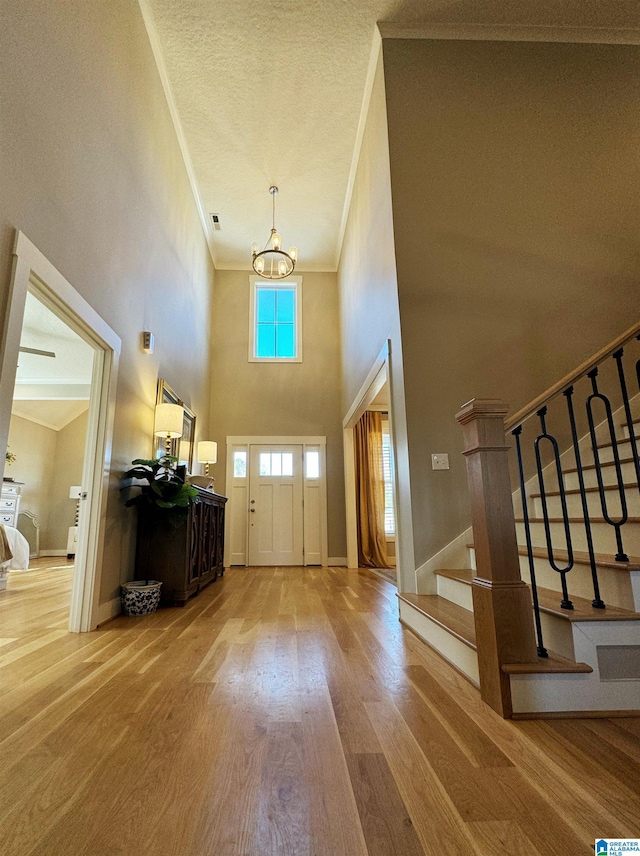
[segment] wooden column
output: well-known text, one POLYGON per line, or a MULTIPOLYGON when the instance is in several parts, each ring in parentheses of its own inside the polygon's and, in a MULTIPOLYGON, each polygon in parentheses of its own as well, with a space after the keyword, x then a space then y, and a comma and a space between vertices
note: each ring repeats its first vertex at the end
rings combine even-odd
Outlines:
POLYGON ((468 480, 471 498, 475 553, 477 570, 472 587, 481 691, 482 698, 497 712, 507 719, 512 713, 509 677, 501 671, 501 665, 508 663, 536 663, 537 659, 531 596, 528 585, 521 580, 508 461, 509 448, 505 442, 504 418, 509 407, 500 400, 474 399, 464 405, 456 417, 463 429, 468 480))

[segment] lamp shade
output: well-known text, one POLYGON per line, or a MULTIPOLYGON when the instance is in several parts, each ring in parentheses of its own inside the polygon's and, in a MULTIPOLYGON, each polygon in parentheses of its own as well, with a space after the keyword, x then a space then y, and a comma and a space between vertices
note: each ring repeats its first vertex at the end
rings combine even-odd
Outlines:
POLYGON ((154 432, 156 436, 178 438, 182 436, 184 411, 182 406, 168 403, 164 403, 156 406, 155 411, 155 427, 154 432))
POLYGON ((197 445, 197 458, 199 463, 217 463, 217 442, 211 441, 200 441, 197 445))

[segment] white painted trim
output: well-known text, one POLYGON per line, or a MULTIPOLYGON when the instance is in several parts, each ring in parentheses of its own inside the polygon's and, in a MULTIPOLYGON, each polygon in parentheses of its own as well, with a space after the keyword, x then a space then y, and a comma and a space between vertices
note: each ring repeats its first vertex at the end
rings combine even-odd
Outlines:
POLYGON ((478 687, 480 682, 477 651, 470 647, 443 627, 402 599, 399 603, 399 613, 401 622, 421 640, 457 669, 478 687))
POLYGON ((373 365, 355 397, 352 404, 343 420, 343 428, 351 428, 356 424, 383 386, 389 375, 388 368, 388 363, 391 345, 390 340, 387 339, 373 365))
POLYGON ((336 247, 335 270, 338 271, 355 182, 371 99, 378 61, 382 46, 382 41, 379 30, 379 25, 375 25, 374 30, 360 112, 344 203, 336 247))
POLYGON ((248 349, 248 363, 276 363, 280 364, 293 363, 301 363, 303 359, 302 352, 303 348, 302 325, 302 292, 303 280, 302 276, 291 276, 283 281, 271 281, 257 275, 250 275, 249 280, 250 293, 249 302, 249 326, 248 349), (268 358, 255 356, 255 329, 257 290, 258 285, 276 289, 289 289, 295 285, 295 346, 296 356, 292 358, 268 358))
POLYGON ((101 625, 120 614, 121 612, 121 601, 119 597, 103 603, 98 607, 97 622, 97 626, 101 625))
MULTIPOLYGON (((225 535, 223 563, 225 567, 230 567, 236 564, 232 559, 232 518, 234 486, 233 463, 233 455, 235 450, 246 452, 246 463, 247 469, 245 478, 236 480, 243 483, 239 486, 244 488, 248 498, 250 452, 248 444, 242 443, 228 442, 234 439, 228 437, 226 447, 226 488, 227 502, 225 512, 225 535)), ((248 554, 248 532, 245 530, 244 559, 243 566, 247 566, 248 554)), ((248 530, 248 522, 245 514, 245 526, 248 530)))
POLYGON ((517 42, 619 44, 640 44, 640 28, 609 28, 542 25, 511 25, 446 23, 432 24, 416 24, 386 23, 382 22, 377 25, 382 39, 464 40, 517 42))
MULTIPOLYGON (((356 493, 354 434, 354 427, 389 378, 389 369, 390 339, 384 345, 356 396, 343 421, 343 437, 345 484, 347 548, 347 566, 351 569, 358 568, 356 493)), ((396 484, 394 495, 397 509, 398 493, 396 484)), ((389 413, 389 423, 391 429, 391 403, 387 409, 389 413)), ((393 433, 391 439, 393 447, 393 433)))
POLYGON ((38 558, 68 556, 66 549, 58 549, 56 550, 40 550, 38 553, 38 558))
MULTIPOLYGON (((40 252, 23 233, 18 232, 15 239, 14 260, 7 315, 2 343, 0 369, 0 401, 12 401, 27 291, 31 291, 48 308, 61 318, 94 349, 94 362, 82 481, 87 495, 87 508, 81 519, 78 542, 81 546, 77 554, 73 579, 69 628, 73 633, 95 629, 98 609, 99 579, 103 547, 119 356, 121 348, 120 338, 73 287, 40 252)), ((11 415, 9 406, 0 412, 0 447, 6 448, 11 415)), ((0 463, 0 472, 5 468, 3 459, 0 463)))
MULTIPOLYGON (((226 492, 228 497, 227 508, 225 515, 225 537, 224 566, 229 568, 230 554, 230 548, 232 541, 231 521, 232 517, 231 510, 233 475, 233 448, 237 446, 247 446, 247 485, 249 480, 251 459, 251 445, 299 445, 303 447, 303 454, 306 446, 319 447, 321 459, 321 475, 320 479, 321 499, 321 544, 322 566, 329 565, 328 553, 327 477, 326 468, 326 436, 298 436, 294 435, 286 436, 253 436, 247 435, 233 436, 226 436, 226 492)), ((245 549, 246 561, 249 562, 248 525, 245 549)), ((305 481, 303 469, 303 497, 305 481)))
POLYGON ((436 594, 437 582, 434 572, 439 569, 446 568, 466 568, 471 566, 467 544, 473 542, 473 528, 469 527, 419 567, 416 571, 417 593, 422 594, 436 594))
POLYGON ((196 207, 199 215, 205 238, 214 267, 216 267, 212 235, 209 225, 208 217, 199 193, 195 172, 178 112, 167 72, 159 37, 152 12, 147 0, 138 0, 141 12, 171 117, 196 207))
POLYGON ((327 566, 330 567, 341 567, 339 566, 345 567, 347 564, 347 557, 329 557, 327 561, 327 566))
MULTIPOLYGON (((313 264, 297 263, 295 268, 296 274, 313 273, 337 273, 337 266, 330 264, 313 264)), ((218 262, 216 265, 216 271, 244 271, 254 273, 253 267, 251 263, 242 261, 243 262, 218 262)), ((286 280, 281 281, 286 283, 286 280)))
POLYGON ((227 436, 226 441, 227 446, 231 445, 271 445, 269 444, 282 445, 288 444, 297 445, 317 445, 326 446, 326 436, 299 436, 295 435, 283 436, 254 436, 241 435, 239 436, 227 436))

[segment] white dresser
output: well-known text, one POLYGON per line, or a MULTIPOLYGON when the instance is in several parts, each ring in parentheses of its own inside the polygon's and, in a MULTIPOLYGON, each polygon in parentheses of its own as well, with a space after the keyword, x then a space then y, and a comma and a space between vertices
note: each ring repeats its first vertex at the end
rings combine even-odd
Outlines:
POLYGON ((18 515, 20 504, 22 483, 3 481, 0 499, 0 523, 17 528, 18 515))

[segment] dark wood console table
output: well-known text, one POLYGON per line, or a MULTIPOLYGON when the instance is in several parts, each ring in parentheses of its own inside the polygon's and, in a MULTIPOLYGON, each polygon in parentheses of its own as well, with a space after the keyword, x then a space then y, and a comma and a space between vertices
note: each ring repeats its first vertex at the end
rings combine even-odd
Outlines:
POLYGON ((141 579, 154 579, 162 582, 161 604, 184 605, 188 599, 224 573, 224 520, 226 497, 201 488, 197 488, 198 502, 191 505, 187 520, 175 528, 163 524, 159 525, 157 519, 140 509, 138 516, 136 559, 136 578, 141 579))

